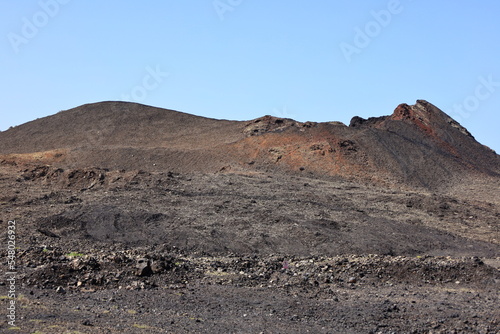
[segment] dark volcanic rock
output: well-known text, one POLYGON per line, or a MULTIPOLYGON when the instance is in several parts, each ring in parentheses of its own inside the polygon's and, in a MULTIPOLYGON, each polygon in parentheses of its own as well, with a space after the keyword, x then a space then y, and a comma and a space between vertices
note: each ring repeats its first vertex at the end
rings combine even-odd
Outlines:
POLYGON ((145 277, 150 276, 154 273, 151 267, 151 263, 149 259, 145 258, 141 258, 137 260, 136 269, 136 275, 141 277, 145 277))

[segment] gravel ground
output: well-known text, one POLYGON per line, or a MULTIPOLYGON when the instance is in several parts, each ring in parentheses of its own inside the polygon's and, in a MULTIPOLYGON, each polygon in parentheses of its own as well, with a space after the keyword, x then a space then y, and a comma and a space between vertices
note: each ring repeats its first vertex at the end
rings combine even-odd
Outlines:
MULTIPOLYGON (((350 333, 496 333, 500 332, 499 291, 500 282, 499 265, 498 204, 485 198, 481 201, 442 193, 378 187, 331 178, 322 179, 259 173, 180 174, 98 169, 63 169, 41 166, 20 167, 3 164, 0 170, 2 226, 7 230, 8 221, 16 219, 16 326, 10 326, 3 316, 0 331, 7 333, 350 333)), ((8 297, 9 281, 4 280, 0 285, 3 314, 12 300, 8 297)), ((3 249, 1 266, 8 269, 7 254, 3 249)))

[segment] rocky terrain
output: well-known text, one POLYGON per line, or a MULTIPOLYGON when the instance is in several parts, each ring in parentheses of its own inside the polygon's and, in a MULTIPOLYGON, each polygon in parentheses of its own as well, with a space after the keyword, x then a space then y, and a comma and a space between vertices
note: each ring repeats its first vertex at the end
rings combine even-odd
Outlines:
MULTIPOLYGON (((355 116, 348 127, 341 123, 304 123, 268 116, 245 122, 215 120, 136 104, 113 102, 86 105, 0 132, 0 218, 7 246, 9 221, 16 220, 16 321, 13 327, 4 316, 0 325, 5 333, 343 333, 496 333, 500 331, 499 293, 500 281, 500 155, 477 142, 467 130, 430 103, 420 100, 413 106, 402 104, 389 116, 364 119, 355 116)), ((1 282, 3 312, 8 312, 10 282, 1 282)), ((2 248, 2 266, 8 271, 7 247, 2 248)))

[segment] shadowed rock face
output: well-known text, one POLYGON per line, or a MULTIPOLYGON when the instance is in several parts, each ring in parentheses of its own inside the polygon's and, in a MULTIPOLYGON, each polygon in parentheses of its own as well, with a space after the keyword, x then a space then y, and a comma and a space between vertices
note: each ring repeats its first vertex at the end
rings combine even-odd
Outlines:
POLYGON ((366 119, 354 116, 349 127, 337 122, 319 123, 309 122, 303 123, 292 120, 268 116, 245 122, 209 119, 178 112, 131 103, 107 102, 85 105, 25 124, 0 134, 0 152, 5 160, 29 161, 37 160, 52 164, 75 167, 95 166, 119 169, 141 169, 149 171, 172 170, 178 172, 216 172, 221 170, 256 171, 275 171, 321 176, 338 176, 375 182, 394 183, 432 188, 453 182, 455 177, 472 174, 500 175, 500 157, 493 151, 477 142, 467 130, 436 107, 421 99, 414 105, 400 104, 391 115, 366 119))

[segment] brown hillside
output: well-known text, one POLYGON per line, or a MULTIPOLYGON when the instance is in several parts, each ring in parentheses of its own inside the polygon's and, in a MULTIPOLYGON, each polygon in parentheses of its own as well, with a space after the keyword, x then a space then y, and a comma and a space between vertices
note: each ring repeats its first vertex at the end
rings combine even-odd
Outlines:
POLYGON ((47 163, 73 167, 95 166, 118 169, 140 169, 148 171, 172 170, 178 172, 216 172, 222 170, 244 170, 276 171, 329 176, 339 176, 376 182, 393 183, 431 188, 451 184, 467 176, 491 176, 497 178, 500 174, 500 157, 493 151, 477 142, 467 130, 430 103, 420 100, 413 106, 403 104, 398 106, 392 115, 365 120, 355 116, 349 127, 337 122, 321 123, 303 122, 267 116, 252 121, 242 122, 210 119, 133 103, 107 102, 85 105, 25 124, 0 134, 0 152, 6 160, 31 160, 37 158, 47 163))

